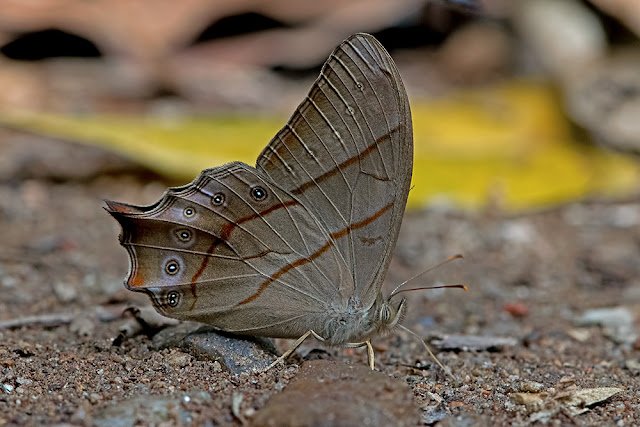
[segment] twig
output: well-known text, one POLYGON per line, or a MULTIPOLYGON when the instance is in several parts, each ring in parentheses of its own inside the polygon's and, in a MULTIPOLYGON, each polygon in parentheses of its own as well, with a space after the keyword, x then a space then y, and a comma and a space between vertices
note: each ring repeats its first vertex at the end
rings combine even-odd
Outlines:
POLYGON ((0 321, 0 329, 10 329, 19 328, 24 326, 35 325, 53 326, 63 324, 71 323, 76 316, 76 314, 64 314, 60 313, 58 314, 51 314, 30 316, 20 317, 8 320, 0 321))

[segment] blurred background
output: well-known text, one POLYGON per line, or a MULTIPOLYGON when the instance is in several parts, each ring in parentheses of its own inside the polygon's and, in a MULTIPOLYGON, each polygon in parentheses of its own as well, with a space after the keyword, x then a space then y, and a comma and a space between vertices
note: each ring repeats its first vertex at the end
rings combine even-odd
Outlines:
MULTIPOLYGON (((407 293, 409 311, 402 323, 430 342, 461 383, 440 388, 444 381, 417 340, 400 331, 375 341, 377 367, 411 384, 427 425, 451 413, 490 414, 491 420, 476 418, 469 425, 511 424, 516 410, 524 423, 554 418, 561 424, 603 425, 615 420, 637 426, 640 403, 636 388, 640 364, 640 44, 640 0, 320 0, 0 0, 0 360, 1 422, 87 425, 111 404, 119 415, 158 394, 173 396, 177 388, 196 386, 207 393, 199 424, 219 419, 231 422, 237 382, 228 382, 209 360, 175 344, 157 345, 152 335, 172 322, 155 314, 146 295, 124 289, 128 255, 118 244, 119 225, 103 211, 104 198, 139 205, 156 202, 168 186, 185 185, 205 169, 238 159, 251 165, 305 96, 328 55, 343 40, 355 32, 373 33, 394 57, 409 95, 413 115, 415 150, 413 185, 395 253, 386 278, 389 289, 458 252, 465 256, 411 282, 411 287, 464 283, 470 291, 441 290, 407 293), (509 393, 541 391, 552 397, 567 377, 582 387, 627 387, 620 400, 593 408, 591 418, 566 418, 563 411, 529 419, 526 411, 548 410, 547 403, 527 408, 510 400, 509 393), (131 305, 140 307, 151 332, 125 314, 131 305), (439 339, 454 334, 470 336, 471 341, 439 339), (436 394, 449 407, 428 406, 436 394), (541 386, 519 386, 521 377, 541 386)), ((282 382, 251 376, 236 389, 245 394, 243 408, 260 409, 282 382)), ((328 358, 365 365, 363 351, 329 349, 328 358)), ((319 344, 310 340, 293 357, 307 357, 319 344)))
POLYGON ((398 0, 328 0, 312 4, 286 0, 264 1, 105 1, 0 0, 0 112, 0 180, 40 177, 80 179, 140 167, 178 184, 190 181, 200 170, 236 159, 251 163, 303 98, 330 51, 355 31, 374 34, 395 58, 407 88, 413 109, 416 146, 416 169, 410 206, 446 205, 469 210, 493 208, 510 213, 537 210, 582 198, 624 198, 638 193, 638 166, 634 154, 640 153, 640 56, 636 37, 640 29, 640 6, 632 0, 601 1, 557 0, 398 0), (90 148, 35 138, 36 134, 101 148, 90 148))

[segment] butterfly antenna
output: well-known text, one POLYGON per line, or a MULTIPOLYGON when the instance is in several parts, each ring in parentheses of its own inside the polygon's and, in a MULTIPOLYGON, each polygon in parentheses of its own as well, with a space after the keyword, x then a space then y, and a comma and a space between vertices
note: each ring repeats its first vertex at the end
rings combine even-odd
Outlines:
POLYGON ((434 354, 426 343, 421 337, 411 330, 406 327, 402 325, 398 325, 400 328, 408 332, 418 339, 422 344, 425 348, 431 357, 449 377, 454 378, 453 374, 442 364, 434 354))
MULTIPOLYGON (((434 266, 425 270, 418 274, 406 280, 396 287, 391 293, 390 298, 394 296, 403 291, 398 291, 400 288, 409 282, 421 276, 426 273, 431 271, 449 262, 454 260, 463 258, 463 255, 459 254, 456 254, 434 266)), ((430 289, 446 287, 462 288, 466 290, 466 288, 462 285, 450 285, 452 286, 446 285, 448 286, 440 286, 436 287, 424 288, 411 289, 411 290, 424 289, 430 289)))

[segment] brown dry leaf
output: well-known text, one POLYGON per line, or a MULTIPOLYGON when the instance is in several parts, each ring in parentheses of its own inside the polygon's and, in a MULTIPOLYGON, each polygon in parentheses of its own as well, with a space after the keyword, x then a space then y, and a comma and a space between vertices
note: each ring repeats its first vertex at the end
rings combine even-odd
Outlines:
MULTIPOLYGON (((263 66, 267 67, 278 65, 301 68, 317 65, 322 62, 331 50, 350 35, 357 31, 374 32, 415 14, 423 7, 425 0, 396 0, 392 2, 376 0, 363 0, 355 2, 346 2, 334 8, 328 9, 304 26, 288 29, 278 29, 217 40, 196 46, 185 53, 186 58, 194 55, 204 60, 219 62, 222 57, 227 62, 237 64, 263 66)), ((184 58, 175 58, 179 63, 184 58)))
MULTIPOLYGON (((100 68, 94 70, 83 63, 81 69, 71 69, 91 77, 93 85, 85 85, 73 73, 61 72, 62 76, 73 76, 68 81, 63 78, 55 81, 53 87, 80 87, 79 93, 95 93, 105 87, 121 96, 148 96, 158 86, 174 91, 191 100, 206 100, 215 104, 226 104, 232 99, 235 105, 255 105, 255 99, 271 99, 277 95, 255 92, 255 82, 274 81, 268 70, 271 66, 308 67, 320 64, 337 44, 354 32, 380 30, 419 13, 428 0, 399 0, 392 2, 385 0, 332 0, 304 4, 291 0, 241 0, 227 1, 187 0, 180 2, 165 0, 141 0, 134 2, 123 0, 69 0, 62 2, 55 0, 0 0, 0 39, 7 43, 19 33, 56 29, 82 37, 92 42, 109 61, 100 61, 100 68), (288 24, 290 28, 270 30, 194 43, 204 30, 225 18, 252 12, 288 24), (99 75, 101 71, 108 74, 104 78, 99 75)), ((7 104, 24 108, 31 106, 14 102, 7 104)), ((10 93, 11 99, 21 96, 13 89, 10 93)), ((75 98, 67 95, 53 98, 66 100, 75 98)), ((21 97, 40 100, 42 96, 21 97)))
POLYGON ((135 58, 157 58, 165 56, 168 51, 190 40, 217 16, 238 12, 250 1, 222 2, 213 2, 206 0, 187 0, 176 2, 169 0, 142 1, 112 0, 79 1, 35 0, 25 2, 18 0, 5 0, 0 2, 0 27, 14 32, 23 32, 54 28, 81 36, 95 43, 106 55, 121 56, 129 56, 135 58))
POLYGON ((573 416, 583 413, 589 410, 592 405, 603 401, 618 393, 622 392, 623 388, 613 387, 583 388, 576 387, 573 377, 564 377, 559 380, 556 387, 540 393, 514 393, 511 395, 514 403, 524 405, 530 413, 534 413, 530 421, 548 419, 554 414, 563 408, 573 416))
POLYGON ((604 144, 623 151, 640 153, 640 123, 638 119, 640 112, 640 55, 637 49, 628 49, 614 52, 592 63, 588 68, 583 70, 566 84, 564 88, 566 102, 569 115, 580 125, 596 136, 597 140, 604 144))
MULTIPOLYGON (((133 2, 126 0, 70 0, 63 2, 56 0, 0 0, 0 27, 3 31, 18 33, 54 28, 81 36, 95 43, 104 54, 124 58, 151 66, 190 44, 208 26, 225 17, 251 12, 259 13, 292 24, 303 24, 302 30, 295 29, 251 42, 242 41, 218 48, 215 52, 243 58, 250 63, 264 63, 270 55, 280 52, 275 56, 316 58, 323 57, 328 46, 333 46, 355 31, 379 29, 420 10, 427 0, 400 0, 393 2, 382 0, 328 0, 303 4, 290 0, 237 0, 229 1, 185 0, 178 2, 170 0, 150 0, 133 2), (257 62, 252 59, 252 54, 257 56, 257 62), (310 31, 303 26, 308 24, 310 31)), ((247 36, 250 41, 254 36, 247 36)))
POLYGON ((37 109, 42 107, 43 103, 42 94, 45 92, 46 88, 41 75, 36 67, 31 64, 23 64, 2 60, 0 60, 0 86, 2 89, 0 92, 0 107, 9 106, 14 108, 31 109, 37 109))
POLYGON ((593 4, 605 12, 611 15, 627 26, 630 30, 636 33, 636 35, 640 36, 640 3, 636 0, 590 0, 593 4))
POLYGON ((528 411, 532 412, 536 412, 542 410, 545 401, 548 397, 548 393, 530 393, 518 392, 511 395, 512 399, 516 404, 525 405, 528 411))
POLYGON ((590 388, 578 389, 560 399, 563 406, 573 415, 577 415, 588 411, 590 406, 603 401, 624 390, 622 388, 614 387, 600 387, 598 388, 590 388))

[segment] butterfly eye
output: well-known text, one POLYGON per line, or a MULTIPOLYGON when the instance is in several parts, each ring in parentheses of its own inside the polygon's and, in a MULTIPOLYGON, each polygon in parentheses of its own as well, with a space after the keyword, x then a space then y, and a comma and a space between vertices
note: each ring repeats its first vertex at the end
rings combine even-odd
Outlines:
POLYGON ((391 319, 391 312, 388 306, 386 304, 384 305, 383 305, 380 311, 380 319, 382 323, 389 323, 391 319))
POLYGON ((225 197, 223 193, 216 193, 213 197, 211 203, 215 206, 219 206, 223 205, 224 201, 225 201, 225 197))
POLYGON ((190 230, 186 229, 181 229, 176 232, 178 239, 184 242, 188 242, 190 239, 191 241, 192 233, 190 230))
POLYGON ((172 291, 167 294, 167 304, 171 307, 175 307, 179 304, 180 300, 180 296, 179 292, 175 291, 172 291))
POLYGON ((259 186, 256 186, 251 189, 251 194, 253 198, 257 201, 261 201, 267 198, 267 192, 263 188, 259 186))
POLYGON ((186 207, 183 212, 185 217, 190 218, 194 216, 195 214, 195 209, 191 207, 186 207))
POLYGON ((165 268, 165 272, 170 275, 174 275, 178 273, 180 269, 178 262, 174 260, 171 260, 166 263, 165 268))

